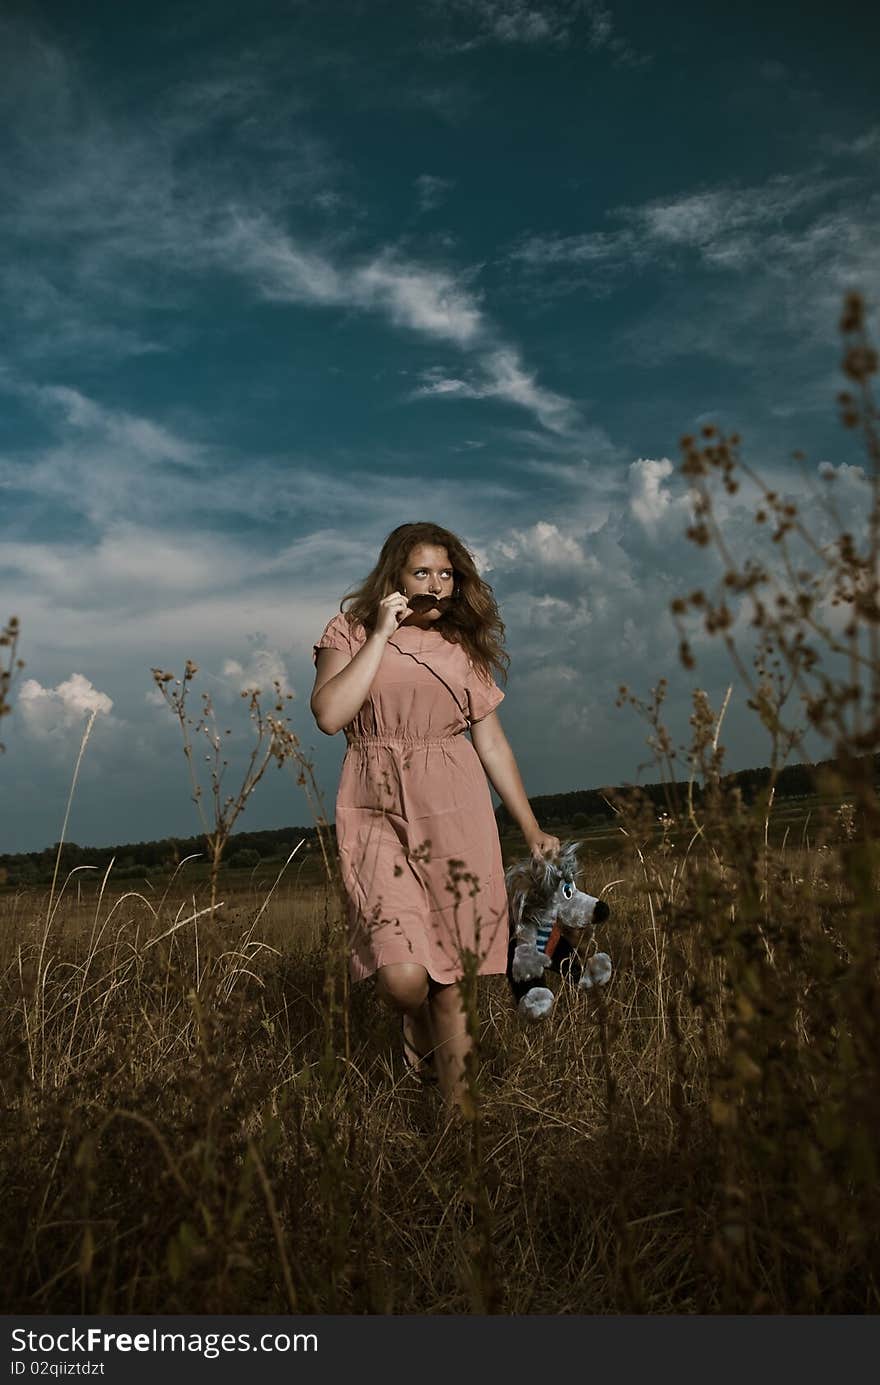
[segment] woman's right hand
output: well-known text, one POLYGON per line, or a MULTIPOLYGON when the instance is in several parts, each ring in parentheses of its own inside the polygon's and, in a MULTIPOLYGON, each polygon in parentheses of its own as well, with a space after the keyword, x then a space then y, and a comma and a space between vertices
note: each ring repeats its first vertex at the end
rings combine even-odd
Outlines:
POLYGON ((394 633, 400 624, 408 615, 412 614, 412 610, 404 593, 397 591, 391 593, 380 601, 376 612, 375 633, 386 639, 394 633))

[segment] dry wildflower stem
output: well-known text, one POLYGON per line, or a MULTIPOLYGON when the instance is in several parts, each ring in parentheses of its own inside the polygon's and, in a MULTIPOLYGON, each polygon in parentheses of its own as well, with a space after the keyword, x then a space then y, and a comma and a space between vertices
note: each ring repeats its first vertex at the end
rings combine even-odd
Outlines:
POLYGON ((243 691, 241 697, 248 700, 248 712, 255 734, 255 742, 237 792, 223 796, 223 782, 228 763, 223 752, 224 740, 218 729, 211 696, 203 692, 200 716, 195 719, 188 715, 188 698, 193 680, 198 671, 197 664, 187 660, 182 681, 172 673, 156 668, 152 670, 154 682, 179 722, 192 785, 192 796, 198 810, 209 855, 211 875, 211 908, 216 910, 218 876, 224 851, 234 826, 254 790, 273 760, 280 766, 298 751, 299 743, 284 712, 293 694, 283 693, 279 680, 274 680, 274 714, 263 712, 260 688, 243 691), (210 748, 206 755, 210 784, 211 821, 206 814, 204 804, 205 796, 196 763, 194 743, 202 737, 210 748))
POLYGON ((682 438, 682 473, 691 485, 695 518, 687 536, 699 546, 715 546, 724 566, 724 576, 714 596, 699 590, 672 602, 684 667, 694 666, 683 622, 688 607, 703 613, 704 628, 708 634, 721 633, 753 697, 749 704, 787 751, 802 744, 804 728, 785 722, 781 712, 791 690, 798 688, 809 724, 831 743, 834 754, 875 752, 880 736, 880 443, 871 380, 877 369, 877 356, 867 336, 864 303, 858 294, 848 296, 840 326, 844 336, 843 369, 856 389, 839 394, 845 427, 861 429, 872 495, 863 547, 841 525, 830 493, 823 501, 826 513, 839 527, 832 543, 820 544, 807 527, 793 502, 782 499, 741 459, 739 435, 722 436, 709 424, 703 430, 703 446, 692 436, 682 438), (709 481, 716 476, 729 494, 740 488, 739 473, 747 477, 762 495, 753 518, 760 527, 775 520, 771 541, 776 546, 778 563, 735 562, 715 513, 709 481), (749 601, 752 627, 760 634, 755 664, 757 680, 749 674, 729 633, 737 614, 730 604, 738 598, 749 601), (822 656, 830 652, 848 660, 849 682, 836 681, 824 670, 822 656), (839 636, 822 610, 823 603, 828 609, 851 606, 851 616, 839 636), (790 546, 794 535, 814 560, 813 568, 798 563, 790 546), (858 686, 858 676, 867 675, 867 690, 858 686))
MULTIPOLYGON (((20 626, 16 617, 12 615, 0 634, 0 649, 7 651, 0 661, 0 718, 11 713, 12 707, 10 697, 15 678, 25 666, 24 661, 17 657, 17 648, 20 635, 20 626)), ((0 741, 0 754, 6 748, 0 741)))
MULTIPOLYGON (((694 518, 687 537, 720 556, 723 574, 714 593, 698 590, 672 602, 684 668, 696 666, 684 622, 689 609, 701 616, 706 634, 721 636, 750 694, 748 703, 770 735, 770 778, 751 807, 721 771, 720 723, 728 698, 717 718, 704 691, 695 689, 687 818, 700 837, 692 855, 693 838, 674 882, 661 879, 674 829, 683 830, 685 815, 663 817, 661 849, 650 854, 651 808, 643 795, 620 801, 621 829, 642 867, 651 918, 662 912, 677 988, 673 1044, 683 1043, 680 984, 690 987, 691 1004, 701 1017, 725 1202, 706 1257, 707 1270, 719 1278, 724 1311, 763 1311, 789 1293, 793 1246, 803 1258, 802 1302, 818 1302, 845 1237, 872 1259, 870 1226, 877 1221, 880 1026, 880 939, 875 908, 880 814, 875 778, 880 736, 880 450, 871 382, 878 360, 866 333, 863 301, 849 295, 842 319, 845 372, 856 388, 839 396, 846 428, 860 428, 869 465, 872 502, 862 541, 843 529, 830 500, 825 514, 837 523, 837 537, 823 545, 810 533, 795 504, 773 492, 741 458, 739 436, 721 437, 712 426, 682 439, 683 473, 692 487, 694 518), (835 773, 822 788, 848 798, 835 815, 820 809, 816 850, 824 861, 821 879, 812 860, 797 880, 784 866, 770 838, 778 774, 807 731, 786 705, 797 691, 807 725, 829 742, 835 773), (716 511, 711 483, 718 478, 729 495, 738 492, 744 475, 761 493, 754 519, 762 530, 772 518, 774 561, 735 561, 716 511), (757 635, 751 673, 732 632, 744 604, 757 635), (789 1213, 768 1246, 759 1223, 775 1199, 788 1201, 789 1213), (751 1266, 763 1261, 770 1289, 757 1290, 751 1266), (840 634, 830 618, 833 607, 851 608, 840 634), (718 968, 723 991, 714 994, 706 979, 718 968), (836 890, 833 914, 826 908, 820 890, 836 890)), ((666 684, 662 679, 646 703, 621 687, 619 702, 628 701, 647 720, 651 750, 676 803, 673 738, 659 720, 666 684)), ((685 1072, 684 1054, 676 1052, 672 1070, 685 1072)))

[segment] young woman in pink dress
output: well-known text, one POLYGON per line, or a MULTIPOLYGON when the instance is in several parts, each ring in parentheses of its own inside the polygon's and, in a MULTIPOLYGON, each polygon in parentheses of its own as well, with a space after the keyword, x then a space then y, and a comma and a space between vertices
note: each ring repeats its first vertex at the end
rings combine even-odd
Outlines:
POLYGON ((428 522, 399 525, 385 540, 376 565, 361 586, 342 600, 352 604, 329 621, 313 652, 317 671, 310 705, 319 729, 330 736, 344 729, 347 743, 336 801, 335 823, 341 873, 347 899, 352 979, 376 976, 378 993, 402 1013, 405 1054, 415 1072, 429 1080, 435 1075, 445 1102, 461 1105, 465 1060, 470 1047, 459 991, 464 950, 477 955, 479 974, 504 974, 508 958, 508 909, 500 845, 487 775, 535 856, 558 853, 559 839, 541 829, 531 810, 518 768, 495 709, 505 695, 493 680, 492 667, 504 673, 503 626, 490 586, 481 580, 469 551, 452 532, 428 522))

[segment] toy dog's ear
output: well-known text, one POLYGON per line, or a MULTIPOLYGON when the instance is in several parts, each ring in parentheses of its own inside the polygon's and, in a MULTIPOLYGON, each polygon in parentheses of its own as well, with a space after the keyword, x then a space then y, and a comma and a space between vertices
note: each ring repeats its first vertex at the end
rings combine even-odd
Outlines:
POLYGON ((516 928, 521 924, 526 904, 535 891, 535 877, 531 861, 517 860, 504 871, 504 883, 507 889, 507 897, 510 903, 510 918, 516 928))
POLYGON ((531 886, 541 898, 545 898, 552 894, 560 879, 560 869, 558 861, 547 857, 533 857, 529 861, 528 868, 531 886))
POLYGON ((510 904, 510 921, 515 932, 524 925, 525 910, 530 900, 540 899, 540 882, 545 874, 542 863, 533 859, 516 861, 504 871, 504 883, 507 887, 507 898, 510 904))
POLYGON ((557 867, 566 878, 574 879, 578 870, 578 863, 577 854, 582 842, 575 840, 568 840, 561 844, 560 851, 555 862, 557 867))

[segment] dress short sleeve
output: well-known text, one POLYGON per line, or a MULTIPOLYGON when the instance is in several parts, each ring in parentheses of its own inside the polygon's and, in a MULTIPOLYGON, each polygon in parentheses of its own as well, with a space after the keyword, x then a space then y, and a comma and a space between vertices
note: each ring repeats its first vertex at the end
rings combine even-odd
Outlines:
POLYGON ((335 615, 327 624, 318 642, 313 645, 313 661, 317 667, 317 656, 319 648, 331 648, 338 649, 350 655, 353 655, 353 645, 348 622, 344 614, 340 612, 335 615))
POLYGON ((471 665, 466 687, 468 703, 468 716, 471 723, 481 720, 490 714, 500 703, 506 695, 493 679, 488 684, 471 665))

